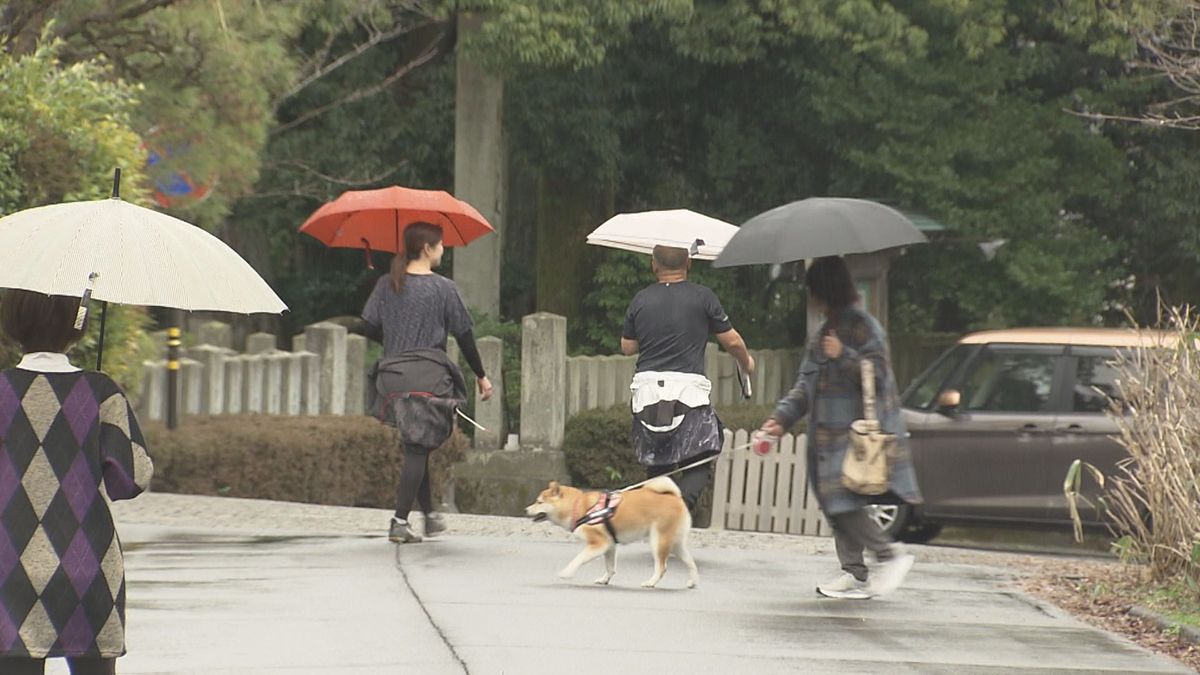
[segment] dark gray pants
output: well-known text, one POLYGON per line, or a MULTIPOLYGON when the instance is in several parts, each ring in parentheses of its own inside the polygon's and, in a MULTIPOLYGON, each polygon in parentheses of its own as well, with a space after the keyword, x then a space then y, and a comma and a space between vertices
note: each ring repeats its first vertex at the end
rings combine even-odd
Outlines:
POLYGON ((837 555, 842 569, 860 581, 867 581, 868 571, 864 558, 864 550, 870 550, 879 562, 890 560, 895 554, 894 548, 895 544, 867 514, 864 508, 855 511, 829 517, 833 530, 837 555))

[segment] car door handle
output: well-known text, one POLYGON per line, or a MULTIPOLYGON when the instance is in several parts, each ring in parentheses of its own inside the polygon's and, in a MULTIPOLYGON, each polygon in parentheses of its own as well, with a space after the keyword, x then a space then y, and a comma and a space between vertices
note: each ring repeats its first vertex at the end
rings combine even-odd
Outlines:
POLYGON ((1083 433, 1084 431, 1083 427, 1078 424, 1072 424, 1056 428, 1058 432, 1069 433, 1083 433))
POLYGON ((1041 433, 1042 429, 1038 425, 1034 424, 1027 424, 1020 427, 1019 432, 1028 434, 1031 433, 1041 433))

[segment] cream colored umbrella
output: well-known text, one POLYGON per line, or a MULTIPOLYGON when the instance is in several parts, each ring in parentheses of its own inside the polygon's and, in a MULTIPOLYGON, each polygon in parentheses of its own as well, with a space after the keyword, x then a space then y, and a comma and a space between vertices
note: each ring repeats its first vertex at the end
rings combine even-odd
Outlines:
POLYGON ((119 174, 114 181, 114 198, 62 203, 28 209, 0 218, 0 288, 11 288, 122 304, 237 313, 282 313, 288 307, 261 277, 238 253, 206 230, 165 214, 125 202, 118 197, 119 174))
POLYGON ((726 243, 737 233, 737 227, 727 222, 685 209, 666 210, 619 214, 611 218, 587 236, 587 243, 641 253, 650 254, 656 245, 660 245, 688 249, 694 259, 713 260, 720 254, 726 243))
POLYGON ((288 307, 244 259, 221 240, 201 228, 164 214, 114 198, 101 200, 63 203, 29 209, 0 218, 0 288, 18 288, 50 294, 79 297, 90 288, 94 299, 122 304, 243 313, 282 313, 288 307))

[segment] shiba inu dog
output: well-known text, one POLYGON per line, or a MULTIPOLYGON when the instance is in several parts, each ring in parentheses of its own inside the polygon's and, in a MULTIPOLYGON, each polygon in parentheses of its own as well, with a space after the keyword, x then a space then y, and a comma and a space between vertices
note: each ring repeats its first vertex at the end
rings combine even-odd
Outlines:
POLYGON ((665 574, 668 556, 673 552, 689 569, 688 589, 698 584, 698 570, 686 544, 691 525, 691 517, 676 485, 669 477, 658 477, 639 488, 622 493, 584 491, 551 481, 535 502, 526 508, 526 513, 537 522, 548 520, 583 539, 587 546, 558 574, 562 579, 572 578, 583 564, 604 554, 606 567, 605 573, 594 582, 603 585, 610 583, 615 572, 616 544, 649 539, 655 564, 654 574, 641 585, 647 588, 655 587, 665 574))

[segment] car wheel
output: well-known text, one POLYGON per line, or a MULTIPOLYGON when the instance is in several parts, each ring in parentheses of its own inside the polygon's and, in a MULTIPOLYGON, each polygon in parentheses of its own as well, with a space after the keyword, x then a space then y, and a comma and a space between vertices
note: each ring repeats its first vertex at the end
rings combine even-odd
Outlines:
POLYGON ((866 512, 873 522, 878 526, 893 540, 899 540, 908 527, 911 516, 911 507, 906 504, 874 504, 866 506, 866 512))

